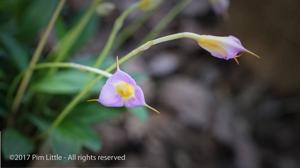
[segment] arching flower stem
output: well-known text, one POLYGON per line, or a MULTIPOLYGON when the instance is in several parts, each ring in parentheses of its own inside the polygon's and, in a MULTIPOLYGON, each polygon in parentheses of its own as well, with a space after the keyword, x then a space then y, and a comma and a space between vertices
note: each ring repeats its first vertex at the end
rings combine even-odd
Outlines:
MULTIPOLYGON (((152 40, 149 41, 140 46, 133 50, 129 53, 121 58, 119 61, 120 65, 121 64, 125 62, 144 51, 155 45, 169 41, 170 41, 183 38, 187 38, 192 39, 196 41, 198 40, 199 36, 199 35, 195 33, 185 32, 181 32, 183 33, 178 33, 169 35, 152 40)), ((114 64, 112 64, 106 71, 110 72, 116 68, 116 65, 114 64)))
MULTIPOLYGON (((190 38, 194 40, 197 40, 199 36, 198 34, 186 32, 182 32, 184 33, 178 33, 166 36, 149 41, 146 43, 131 51, 131 52, 124 56, 119 60, 119 64, 121 64, 127 61, 142 52, 148 49, 152 46, 161 43, 177 39, 184 38, 190 38)), ((50 129, 46 132, 49 132, 57 127, 63 120, 73 109, 82 99, 97 82, 103 78, 103 76, 98 76, 87 84, 71 101, 63 110, 54 121, 50 129)), ((104 71, 111 72, 118 66, 116 64, 112 64, 110 67, 104 71)))
POLYGON ((79 64, 73 63, 40 63, 42 64, 38 64, 33 68, 35 69, 39 69, 55 67, 60 68, 74 68, 82 71, 86 71, 91 72, 96 74, 106 76, 104 77, 109 77, 113 74, 110 74, 109 72, 99 69, 92 67, 79 64))
MULTIPOLYGON (((181 32, 183 33, 178 33, 162 37, 152 40, 151 40, 131 51, 131 52, 124 56, 119 60, 119 64, 121 64, 127 61, 143 52, 153 46, 162 43, 178 39, 185 38, 191 39, 197 42, 201 36, 197 34, 188 32, 181 32)), ((87 84, 72 100, 63 110, 55 120, 51 126, 51 127, 47 132, 56 128, 71 111, 82 99, 97 82, 103 78, 103 76, 98 76, 87 84)), ((104 71, 111 72, 118 66, 116 64, 112 64, 112 65, 104 71)), ((244 52, 247 52, 256 56, 257 55, 247 50, 244 52)))

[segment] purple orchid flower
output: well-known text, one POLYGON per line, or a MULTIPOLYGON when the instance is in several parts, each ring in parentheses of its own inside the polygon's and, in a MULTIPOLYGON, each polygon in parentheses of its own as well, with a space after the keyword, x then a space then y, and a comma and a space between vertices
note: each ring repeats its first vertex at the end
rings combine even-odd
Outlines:
POLYGON ((248 50, 241 44, 240 40, 233 36, 222 37, 218 36, 206 35, 200 35, 197 41, 200 46, 206 50, 211 53, 211 55, 218 58, 227 60, 232 59, 233 59, 239 64, 237 57, 239 57, 241 53, 245 52, 250 54, 258 58, 260 58, 259 56, 252 52, 248 50))
POLYGON ((159 111, 152 107, 148 105, 145 101, 144 94, 140 86, 138 86, 136 82, 130 75, 123 71, 119 69, 118 57, 117 59, 117 68, 116 72, 109 77, 105 84, 102 88, 98 99, 97 100, 98 102, 107 107, 121 107, 126 106, 124 107, 131 108, 140 106, 144 106, 158 113, 159 113, 159 111))

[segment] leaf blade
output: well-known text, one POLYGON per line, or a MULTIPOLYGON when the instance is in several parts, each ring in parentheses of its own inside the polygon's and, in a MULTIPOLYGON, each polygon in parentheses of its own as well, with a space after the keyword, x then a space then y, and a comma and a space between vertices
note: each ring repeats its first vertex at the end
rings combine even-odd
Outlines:
POLYGON ((10 155, 17 154, 28 154, 32 152, 34 148, 34 144, 33 141, 28 138, 20 133, 20 132, 12 128, 8 128, 4 130, 3 135, 3 151, 4 157, 8 159, 10 155))

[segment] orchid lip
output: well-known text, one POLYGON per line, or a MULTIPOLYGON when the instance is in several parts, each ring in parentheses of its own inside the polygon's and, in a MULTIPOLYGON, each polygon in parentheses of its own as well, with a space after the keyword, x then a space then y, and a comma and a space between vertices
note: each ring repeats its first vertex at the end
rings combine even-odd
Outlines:
POLYGON ((115 88, 115 90, 119 96, 125 100, 127 100, 132 97, 133 97, 135 92, 134 87, 130 84, 126 82, 122 81, 119 82, 114 84, 113 84, 115 88))

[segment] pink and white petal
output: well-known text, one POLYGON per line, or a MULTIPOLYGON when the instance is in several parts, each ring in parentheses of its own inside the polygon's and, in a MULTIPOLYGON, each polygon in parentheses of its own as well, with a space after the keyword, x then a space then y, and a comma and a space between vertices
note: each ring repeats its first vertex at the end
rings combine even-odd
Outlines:
POLYGON ((136 82, 135 81, 130 75, 123 71, 119 69, 108 79, 108 82, 115 83, 120 82, 118 81, 123 81, 128 83, 132 85, 136 85, 136 82))
POLYGON ((222 41, 223 46, 227 53, 227 57, 224 59, 230 59, 234 58, 242 52, 246 51, 246 50, 241 43, 240 40, 233 36, 229 36, 227 37, 220 37, 222 38, 221 42, 222 41))
MULTIPOLYGON (((239 45, 242 45, 240 40, 236 37, 231 35, 229 35, 228 38, 232 39, 234 41, 239 45)), ((226 37, 225 36, 225 38, 226 38, 226 37)))
POLYGON ((211 49, 203 48, 205 49, 213 56, 218 58, 221 59, 226 59, 227 61, 228 57, 228 51, 222 48, 218 49, 211 49))
POLYGON ((201 38, 202 40, 199 41, 199 45, 209 52, 210 52, 212 56, 222 59, 228 60, 229 59, 235 58, 239 53, 246 51, 246 50, 242 45, 240 41, 240 40, 233 36, 229 36, 223 37, 207 35, 202 35, 201 38))
POLYGON ((138 86, 136 84, 135 89, 135 95, 131 98, 130 98, 126 101, 125 102, 125 106, 130 108, 140 106, 144 106, 145 104, 145 99, 142 89, 138 86))
POLYGON ((124 102, 121 97, 117 94, 113 85, 107 81, 105 85, 103 86, 98 99, 99 103, 100 103, 105 106, 110 107, 120 107, 124 106, 124 102))

